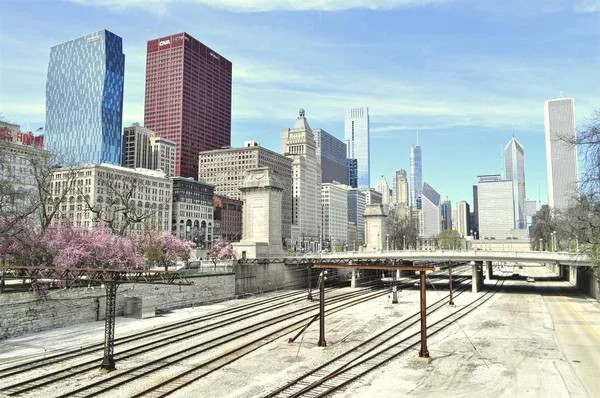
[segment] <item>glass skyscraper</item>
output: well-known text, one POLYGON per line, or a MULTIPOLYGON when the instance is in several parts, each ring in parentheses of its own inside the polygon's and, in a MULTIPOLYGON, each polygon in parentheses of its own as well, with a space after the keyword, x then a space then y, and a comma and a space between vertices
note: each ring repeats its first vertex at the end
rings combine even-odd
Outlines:
POLYGON ((370 188, 370 124, 369 111, 368 107, 351 109, 345 113, 345 138, 348 154, 347 159, 357 159, 357 184, 359 188, 370 188))
POLYGON ((46 126, 45 139, 48 149, 58 154, 67 164, 104 163, 120 165, 122 144, 122 116, 125 57, 122 50, 122 38, 108 31, 103 30, 51 47, 46 89, 46 126))
POLYGON ((513 183, 513 193, 515 228, 520 229, 525 229, 527 224, 525 205, 525 184, 524 161, 524 151, 522 145, 513 137, 504 149, 505 161, 505 172, 506 180, 511 180, 513 183))
POLYGON ((322 183, 327 183, 336 182, 344 184, 347 182, 348 175, 347 152, 346 144, 342 141, 322 129, 313 129, 314 138, 316 143, 316 153, 317 157, 320 161, 322 173, 322 183))
POLYGON ((422 179, 422 156, 421 147, 417 145, 410 148, 410 178, 411 206, 417 208, 421 208, 421 202, 420 204, 423 180, 422 179))

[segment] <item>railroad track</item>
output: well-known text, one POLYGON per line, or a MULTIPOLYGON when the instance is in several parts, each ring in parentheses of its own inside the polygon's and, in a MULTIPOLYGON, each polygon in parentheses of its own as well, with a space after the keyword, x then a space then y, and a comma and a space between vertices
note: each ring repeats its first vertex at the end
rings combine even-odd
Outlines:
MULTIPOLYGON (((282 387, 268 394, 266 398, 281 397, 308 397, 313 398, 327 396, 395 358, 407 352, 420 344, 420 330, 402 338, 401 334, 407 331, 420 320, 411 321, 419 313, 415 313, 408 320, 404 320, 378 334, 362 344, 288 383, 282 387)), ((497 280, 494 286, 469 304, 457 309, 452 313, 434 322, 427 327, 427 337, 432 336, 443 330, 485 303, 498 291, 504 286, 504 280, 497 280)), ((446 306, 439 304, 441 300, 428 307, 428 315, 446 306)), ((462 293, 463 289, 457 296, 462 293)))
MULTIPOLYGON (((271 311, 293 303, 306 301, 306 293, 301 293, 295 292, 282 294, 264 299, 260 299, 237 307, 223 310, 205 315, 195 317, 182 321, 172 323, 149 330, 129 335, 115 340, 115 347, 133 342, 138 342, 143 339, 161 335, 164 339, 164 333, 172 331, 177 331, 185 327, 231 315, 233 316, 224 320, 231 319, 239 319, 240 314, 250 310, 249 314, 259 315, 258 311, 261 307, 265 307, 265 312, 271 311)), ((102 351, 104 347, 104 342, 99 342, 79 347, 76 349, 48 356, 37 360, 24 362, 16 365, 0 368, 0 379, 11 377, 29 371, 75 358, 79 358, 84 355, 96 353, 102 351)), ((332 290, 336 288, 329 288, 332 290)))
MULTIPOLYGON (((235 324, 242 320, 248 319, 267 312, 276 308, 271 307, 269 310, 261 309, 257 312, 235 317, 209 324, 205 326, 167 337, 162 337, 158 333, 158 339, 124 350, 115 354, 115 360, 122 360, 141 355, 174 343, 179 343, 183 341, 197 337, 205 333, 216 330, 223 327, 235 324)), ((98 369, 98 364, 102 358, 95 358, 90 360, 70 366, 1 388, 0 392, 14 396, 22 394, 72 377, 87 372, 98 369)), ((271 319, 281 319, 297 315, 317 308, 318 304, 313 304, 308 309, 302 308, 271 319)), ((365 291, 360 291, 338 296, 333 298, 332 302, 362 295, 365 291)), ((301 301, 306 301, 304 297, 301 301)))
MULTIPOLYGON (((266 327, 272 326, 306 312, 314 310, 317 306, 307 309, 301 309, 273 319, 267 323, 260 323, 253 325, 251 329, 246 328, 242 331, 235 331, 225 336, 207 341, 192 348, 187 348, 169 356, 170 362, 151 370, 147 364, 118 375, 120 380, 116 380, 111 375, 100 392, 94 393, 91 385, 87 385, 83 388, 69 393, 63 396, 92 396, 140 377, 140 373, 147 374, 151 373, 220 346, 234 339, 243 337, 250 332, 257 332, 266 327)), ((98 368, 99 359, 88 361, 8 386, 2 388, 2 392, 12 395, 19 395, 84 373, 98 368)), ((172 330, 221 316, 232 314, 245 310, 268 305, 270 310, 275 309, 271 303, 298 295, 294 292, 248 304, 241 307, 180 322, 148 332, 144 332, 129 336, 120 340, 122 344, 142 338, 161 334, 168 330, 172 330)), ((122 360, 143 354, 172 343, 171 339, 163 339, 137 346, 116 354, 115 359, 122 360)), ((253 313, 241 318, 239 316, 208 325, 201 330, 190 331, 175 336, 179 343, 182 339, 191 338, 226 325, 259 314, 253 313)), ((66 360, 65 356, 70 357, 66 354, 46 359, 30 364, 36 368, 66 360)), ((365 290, 336 297, 328 300, 328 307, 339 301, 351 299, 365 294, 365 290)), ((241 357, 228 355, 228 359, 222 358, 226 363, 219 364, 217 360, 210 362, 209 373, 241 357)), ((3 378, 18 372, 26 364, 8 371, 3 369, 3 378)), ((298 328, 295 324, 278 330, 283 334, 298 328)), ((286 301, 277 305, 288 305, 292 302, 305 300, 305 295, 300 298, 286 301)), ((97 350, 102 348, 102 344, 91 345, 87 350, 97 350)), ((374 293, 372 298, 389 293, 384 291, 378 293, 374 293)), ((400 286, 405 288, 412 286, 411 282, 400 286)), ((344 308, 357 302, 351 300, 344 308)), ((308 318, 298 321, 301 326, 308 318)), ((240 348, 248 353, 248 347, 240 348)), ((268 311, 259 309, 260 314, 268 311)), ((82 352, 78 351, 77 356, 81 356, 82 352)), ((342 309, 331 309, 336 312, 342 309)), ((163 362, 165 358, 161 358, 159 362, 163 362)))

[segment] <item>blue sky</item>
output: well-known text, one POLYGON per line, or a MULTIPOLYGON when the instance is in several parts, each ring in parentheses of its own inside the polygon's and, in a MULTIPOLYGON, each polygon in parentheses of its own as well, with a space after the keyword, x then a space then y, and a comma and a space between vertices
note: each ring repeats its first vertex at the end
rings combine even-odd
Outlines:
POLYGON ((477 175, 500 172, 500 148, 514 135, 525 148, 527 198, 546 201, 547 191, 543 115, 543 101, 560 96, 575 97, 577 123, 580 127, 600 103, 597 79, 600 62, 600 0, 302 0, 111 0, 35 1, 5 0, 0 5, 0 111, 6 119, 34 129, 44 124, 46 66, 51 46, 103 28, 122 36, 126 58, 124 113, 124 126, 143 119, 146 40, 185 31, 233 61, 232 146, 239 146, 247 138, 258 141, 264 146, 278 152, 280 129, 292 126, 300 108, 304 108, 311 127, 322 128, 343 140, 343 117, 347 108, 369 106, 371 115, 371 180, 373 186, 381 174, 389 180, 394 169, 409 168, 409 147, 415 143, 417 129, 423 153, 423 179, 451 201, 472 200, 471 190, 477 175))

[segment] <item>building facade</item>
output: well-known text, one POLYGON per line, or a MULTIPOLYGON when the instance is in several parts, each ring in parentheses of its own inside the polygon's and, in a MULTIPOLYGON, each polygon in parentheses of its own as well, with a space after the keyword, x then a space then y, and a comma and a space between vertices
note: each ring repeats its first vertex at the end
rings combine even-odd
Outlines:
POLYGON ((514 228, 519 229, 525 229, 527 222, 526 217, 525 200, 526 196, 525 187, 524 156, 524 151, 522 145, 513 137, 504 149, 505 165, 505 173, 506 179, 513 182, 513 196, 515 218, 514 228))
POLYGON ((37 225, 40 219, 39 208, 43 201, 38 192, 38 181, 37 177, 41 176, 40 169, 47 170, 50 164, 50 153, 44 149, 43 136, 35 136, 30 132, 21 132, 20 126, 0 121, 0 217, 10 222, 21 215, 30 214, 30 221, 37 225))
POLYGON ((274 174, 281 183, 283 188, 282 201, 282 229, 281 233, 288 245, 291 241, 292 207, 292 160, 284 156, 265 148, 254 142, 247 142, 244 147, 223 149, 201 152, 199 158, 198 179, 215 185, 215 194, 242 201, 242 193, 239 189, 245 180, 246 172, 251 169, 266 167, 274 174))
POLYGON ((175 175, 176 143, 167 139, 158 137, 150 130, 142 126, 135 125, 124 128, 123 139, 123 167, 134 168, 144 168, 154 170, 162 170, 170 177, 176 176, 175 175))
POLYGON ((470 214, 470 208, 469 204, 465 201, 459 201, 456 206, 456 217, 454 221, 455 228, 454 229, 458 231, 461 237, 466 237, 471 235, 470 214))
POLYGON ((357 188, 349 188, 347 192, 348 221, 356 225, 357 240, 356 245, 360 246, 364 245, 365 240, 364 229, 364 214, 366 207, 366 199, 364 194, 357 188))
POLYGON ((393 179, 393 189, 394 195, 393 202, 396 204, 402 204, 409 205, 409 189, 407 175, 406 170, 401 169, 394 172, 393 179))
POLYGON ((348 168, 347 184, 353 188, 358 188, 358 163, 357 159, 347 159, 347 170, 348 168))
POLYGON ((381 194, 382 196, 382 203, 386 209, 386 213, 387 213, 390 205, 390 192, 389 185, 384 175, 380 176, 376 184, 375 190, 381 194))
POLYGON ((575 144, 576 138, 574 106, 574 98, 561 98, 550 100, 545 102, 544 110, 545 126, 546 157, 547 165, 549 205, 552 210, 564 211, 576 203, 575 198, 578 192, 579 186, 578 182, 579 178, 577 149, 575 144))
POLYGON ((230 61, 184 32, 148 41, 147 45, 144 123, 146 127, 155 132, 158 137, 165 138, 175 142, 177 147, 175 175, 196 178, 198 171, 198 152, 231 146, 231 107, 232 65, 230 61))
POLYGON ((440 201, 441 197, 439 193, 424 181, 421 194, 422 202, 422 229, 420 235, 423 237, 437 237, 441 231, 441 226, 440 209, 441 203, 440 201))
POLYGON ((383 204, 383 197, 381 193, 372 188, 363 188, 358 190, 364 194, 365 198, 365 202, 367 205, 372 204, 383 204))
POLYGON ((316 145, 312 131, 306 119, 304 110, 300 109, 296 122, 292 128, 282 129, 281 136, 281 150, 292 162, 292 225, 296 227, 292 229, 292 240, 298 249, 298 243, 314 240, 315 243, 321 234, 321 166, 316 155, 316 145))
POLYGON ((442 230, 451 230, 452 228, 452 207, 451 202, 447 196, 446 199, 441 205, 442 230))
POLYGON ((229 198, 219 195, 214 195, 213 200, 214 209, 213 209, 215 225, 214 232, 215 238, 221 238, 231 242, 235 242, 240 241, 243 235, 243 201, 229 198))
POLYGON ((46 205, 46 212, 51 213, 59 206, 51 224, 60 228, 71 224, 76 227, 93 228, 102 220, 114 231, 121 234, 133 232, 141 235, 148 230, 171 231, 172 191, 173 183, 163 172, 144 169, 131 169, 108 164, 87 164, 79 167, 57 168, 52 177, 51 190, 54 196, 46 205), (61 201, 59 196, 63 194, 65 184, 72 184, 66 199, 61 201), (123 200, 127 200, 127 206, 122 205, 123 200))
POLYGON ((527 229, 530 230, 534 227, 536 222, 537 206, 537 202, 534 200, 526 200, 525 205, 525 212, 527 225, 527 229))
POLYGON ((410 148, 410 206, 417 208, 421 208, 420 201, 423 181, 422 176, 422 156, 421 147, 417 145, 410 148))
POLYGON ((47 148, 52 152, 59 155, 63 164, 74 165, 108 163, 120 166, 122 145, 121 138, 125 56, 122 50, 122 38, 106 30, 101 30, 55 46, 51 48, 46 87, 46 117, 45 138, 47 148))
POLYGON ((502 180, 500 174, 492 175, 478 176, 477 194, 478 202, 479 239, 505 239, 511 235, 514 228, 513 181, 502 180))
POLYGON ((321 190, 322 208, 322 238, 323 246, 327 245, 331 248, 338 247, 344 247, 348 242, 348 196, 347 191, 348 187, 345 185, 329 183, 324 183, 321 190))
POLYGON ((370 120, 368 107, 349 109, 345 115, 345 130, 344 139, 347 145, 348 159, 357 159, 357 187, 362 188, 370 188, 370 120))
POLYGON ((214 238, 214 226, 213 207, 214 185, 201 181, 197 181, 192 178, 178 177, 172 177, 173 188, 172 205, 173 210, 172 215, 172 233, 179 238, 193 242, 197 248, 204 249, 209 249, 212 245, 214 238))
POLYGON ((346 183, 348 178, 347 149, 345 143, 322 129, 314 129, 313 132, 316 145, 316 153, 321 165, 322 175, 322 183, 331 183, 336 182, 342 184, 346 183))

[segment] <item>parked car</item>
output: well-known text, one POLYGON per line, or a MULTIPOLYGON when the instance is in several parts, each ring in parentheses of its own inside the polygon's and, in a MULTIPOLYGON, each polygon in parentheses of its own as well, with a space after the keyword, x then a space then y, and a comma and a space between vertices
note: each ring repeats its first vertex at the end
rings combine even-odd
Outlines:
POLYGON ((535 282, 535 281, 534 277, 529 276, 528 278, 527 276, 527 282, 535 282))

